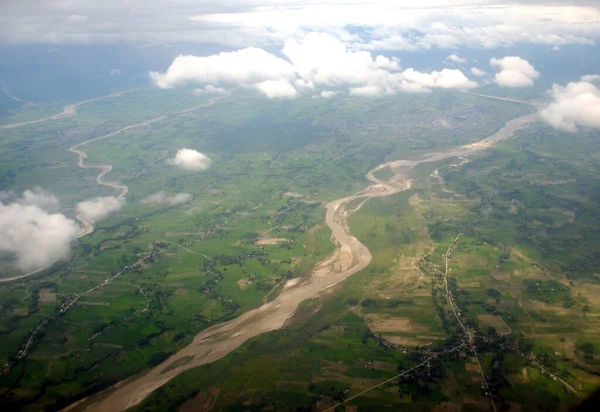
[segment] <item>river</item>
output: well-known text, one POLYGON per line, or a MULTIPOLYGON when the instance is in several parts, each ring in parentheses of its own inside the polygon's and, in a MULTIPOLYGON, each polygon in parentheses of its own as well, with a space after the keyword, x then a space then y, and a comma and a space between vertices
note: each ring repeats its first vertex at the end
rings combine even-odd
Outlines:
MULTIPOLYGON (((86 153, 81 150, 82 147, 90 143, 116 135, 128 130, 147 126, 151 124, 162 120, 171 115, 176 115, 188 113, 192 111, 212 105, 224 96, 220 96, 209 99, 208 101, 192 107, 165 115, 159 116, 137 123, 126 126, 109 133, 77 144, 69 148, 68 151, 78 155, 77 166, 84 169, 99 169, 100 171, 96 178, 97 184, 114 189, 117 193, 117 198, 121 200, 128 192, 128 186, 116 182, 108 181, 104 178, 112 169, 112 165, 107 163, 87 164, 83 162, 87 157, 86 153)), ((76 115, 76 108, 85 104, 113 97, 117 97, 140 89, 132 89, 100 97, 91 99, 72 104, 64 107, 64 111, 55 115, 35 120, 25 122, 15 123, 0 126, 0 129, 8 129, 21 127, 46 121, 59 119, 66 116, 72 116, 76 115)), ((81 213, 75 216, 80 223, 79 231, 76 235, 77 239, 87 235, 94 231, 94 222, 86 220, 81 213)), ((54 261, 44 267, 20 275, 4 278, 0 278, 0 283, 7 283, 23 279, 32 276, 45 270, 51 267, 57 261, 54 261)))
POLYGON ((232 320, 209 328, 198 334, 189 345, 147 372, 117 384, 105 391, 71 405, 65 410, 107 411, 114 412, 124 410, 140 403, 151 393, 187 369, 213 362, 227 355, 248 340, 260 334, 281 328, 295 312, 301 302, 325 291, 366 267, 373 258, 368 248, 350 233, 347 218, 362 207, 363 202, 353 210, 346 210, 347 204, 355 199, 368 200, 374 198, 389 196, 410 188, 411 184, 405 173, 406 169, 422 163, 433 162, 453 157, 468 155, 487 148, 496 142, 513 137, 516 131, 524 128, 537 119, 537 114, 530 114, 509 121, 500 130, 478 142, 441 152, 430 153, 417 160, 400 160, 383 163, 367 173, 366 177, 372 184, 356 194, 329 202, 326 206, 326 223, 332 232, 332 240, 337 246, 332 256, 317 264, 306 278, 289 280, 277 298, 232 320), (373 172, 389 166, 396 174, 388 184, 376 178, 373 172))

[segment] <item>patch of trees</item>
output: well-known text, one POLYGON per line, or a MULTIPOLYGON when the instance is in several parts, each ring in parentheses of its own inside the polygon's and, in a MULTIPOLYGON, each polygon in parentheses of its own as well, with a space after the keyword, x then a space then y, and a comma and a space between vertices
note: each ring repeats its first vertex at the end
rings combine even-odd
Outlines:
POLYGON ((432 224, 428 225, 428 231, 431 238, 436 242, 443 242, 451 234, 455 233, 456 230, 452 226, 445 222, 437 222, 432 224))
POLYGON ((596 350, 595 346, 593 342, 585 342, 578 345, 577 344, 577 349, 584 353, 584 357, 588 360, 594 360, 596 352, 596 350))
POLYGON ((494 298, 498 298, 501 296, 501 292, 493 288, 488 288, 486 291, 486 293, 490 296, 494 298))
MULTIPOLYGON (((387 308, 391 309, 396 308, 400 305, 406 305, 413 304, 415 300, 409 299, 394 299, 384 300, 366 299, 361 302, 361 306, 366 307, 374 307, 387 308)), ((359 302, 355 298, 353 301, 359 302)))
POLYGON ((511 255, 511 249, 507 247, 505 247, 502 252, 498 255, 497 260, 497 266, 500 266, 510 259, 511 255))

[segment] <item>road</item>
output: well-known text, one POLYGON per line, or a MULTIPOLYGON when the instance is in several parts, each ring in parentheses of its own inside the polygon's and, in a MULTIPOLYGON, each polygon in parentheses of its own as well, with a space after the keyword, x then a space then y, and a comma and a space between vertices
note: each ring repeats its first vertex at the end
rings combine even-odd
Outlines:
MULTIPOLYGON (((444 280, 447 299, 454 316, 466 335, 468 344, 475 357, 486 391, 490 398, 492 407, 495 412, 497 411, 488 383, 477 353, 474 342, 474 332, 463 323, 461 319, 460 313, 456 306, 450 289, 448 285, 449 259, 452 250, 460 238, 464 234, 461 231, 453 240, 444 256, 445 256, 445 261, 444 280)), ((476 219, 480 216, 478 215, 476 219)))
POLYGON ((429 361, 438 357, 442 355, 450 353, 458 350, 464 346, 462 344, 450 349, 435 353, 424 360, 420 363, 412 367, 405 370, 394 376, 363 391, 354 396, 350 397, 339 403, 322 411, 325 412, 334 411, 337 407, 356 399, 371 391, 406 375, 413 371, 418 369, 428 364, 429 361))
MULTIPOLYGON (((38 323, 31 331, 23 348, 18 353, 16 357, 17 360, 22 360, 27 356, 34 341, 41 328, 45 327, 48 323, 65 315, 69 310, 73 308, 76 303, 88 294, 96 290, 109 284, 123 274, 127 270, 128 266, 126 266, 116 273, 99 284, 83 292, 78 294, 70 301, 62 305, 59 311, 52 316, 38 323)), ((7 373, 11 368, 15 362, 10 362, 5 364, 0 371, 0 375, 7 373)), ((143 261, 148 256, 144 256, 131 265, 131 267, 135 266, 143 261)))
POLYGON ((514 99, 509 98, 505 98, 496 96, 464 91, 460 93, 474 96, 497 100, 526 105, 537 107, 539 106, 539 104, 533 102, 514 99))
POLYGON ((332 232, 332 240, 337 246, 333 256, 317 264, 306 279, 296 284, 288 284, 277 298, 230 321, 209 328, 197 335, 189 345, 146 373, 115 385, 104 392, 82 400, 70 406, 65 410, 112 411, 121 411, 137 405, 155 390, 165 384, 185 370, 213 362, 224 357, 248 340, 260 334, 281 328, 294 313, 301 302, 327 290, 366 267, 372 259, 371 253, 366 246, 349 233, 347 220, 348 216, 358 210, 346 211, 346 205, 355 199, 366 200, 379 197, 386 197, 410 188, 411 183, 403 172, 407 168, 413 167, 421 163, 438 161, 447 158, 466 155, 485 149, 497 141, 513 137, 517 131, 527 126, 537 118, 536 113, 511 120, 499 131, 477 143, 460 147, 443 152, 430 153, 419 160, 400 160, 383 163, 367 173, 366 178, 373 184, 353 195, 329 202, 326 206, 326 223, 332 232), (388 166, 397 174, 387 184, 374 177, 374 172, 388 166))
POLYGON ((535 366, 541 370, 542 374, 546 374, 552 378, 553 380, 557 380, 563 384, 567 390, 576 396, 582 399, 582 395, 574 388, 560 377, 550 372, 541 365, 536 361, 534 355, 531 354, 527 355, 521 353, 521 355, 531 362, 535 366))

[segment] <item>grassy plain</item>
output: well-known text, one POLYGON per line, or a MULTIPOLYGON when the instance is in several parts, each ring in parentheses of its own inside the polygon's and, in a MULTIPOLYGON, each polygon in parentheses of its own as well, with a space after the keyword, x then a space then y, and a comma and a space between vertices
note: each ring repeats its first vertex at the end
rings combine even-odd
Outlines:
MULTIPOLYGON (((145 255, 144 262, 82 299, 76 306, 41 330, 29 355, 0 378, 0 395, 6 408, 56 409, 161 362, 210 325, 230 319, 275 297, 286 279, 307 275, 315 263, 331 255, 330 233, 324 224, 324 202, 354 193, 368 185, 364 174, 382 161, 413 157, 476 141, 523 111, 521 106, 453 93, 434 93, 428 96, 403 95, 370 100, 337 97, 328 101, 304 98, 279 103, 239 94, 187 113, 174 114, 208 101, 187 91, 142 90, 81 105, 76 116, 1 132, 0 189, 19 191, 39 185, 57 194, 66 210, 90 196, 113 194, 95 183, 96 171, 78 169, 69 146, 168 113, 163 120, 82 146, 90 163, 111 163, 114 169, 106 176, 130 187, 124 210, 97 225, 95 232, 79 240, 68 261, 30 279, 1 286, 0 364, 13 360, 33 326, 57 313, 62 303, 95 286, 145 255), (212 168, 193 175, 170 166, 168 160, 181 147, 195 148, 212 158, 212 168), (158 191, 192 194, 192 201, 176 206, 143 204, 141 200, 158 191)), ((288 328, 256 338, 219 362, 186 372, 152 395, 139 409, 164 410, 210 402, 211 409, 312 407, 325 408, 356 394, 440 352, 427 366, 351 402, 366 408, 376 405, 421 409, 438 406, 488 407, 466 349, 444 353, 460 338, 440 294, 441 257, 458 231, 468 227, 451 258, 451 270, 461 307, 482 334, 500 333, 499 316, 511 331, 504 339, 514 339, 570 374, 564 378, 587 394, 595 385, 598 290, 592 250, 596 214, 595 181, 588 153, 575 152, 549 130, 536 126, 539 135, 525 135, 462 164, 460 159, 411 169, 414 188, 386 199, 372 200, 350 218, 351 231, 373 252, 373 263, 331 294, 307 301, 288 328), (554 183, 576 179, 577 185, 554 183), (559 251, 569 246, 569 257, 559 251)), ((495 346, 487 348, 484 367, 497 381, 495 396, 507 404, 514 401, 506 382, 524 393, 532 384, 539 395, 551 394, 566 405, 574 401, 558 384, 536 373, 526 360, 495 346)), ((4 123, 33 117, 32 113, 20 113, 4 123)), ((393 171, 383 169, 377 177, 390 178, 393 171)), ((579 136, 591 145, 595 136, 579 136)), ((523 406, 536 399, 528 394, 523 406)))
MULTIPOLYGON (((211 409, 262 408, 324 410, 392 377, 394 364, 397 371, 407 370, 431 351, 441 352, 460 337, 443 296, 442 280, 443 255, 457 233, 464 232, 450 256, 450 283, 458 305, 478 334, 477 347, 484 372, 498 408, 519 406, 526 410, 565 410, 579 400, 557 377, 586 397, 599 386, 597 358, 598 345, 598 277, 593 271, 596 244, 591 235, 580 237, 594 226, 590 223, 599 209, 592 197, 597 183, 597 164, 593 159, 599 148, 593 134, 580 133, 577 144, 540 124, 516 138, 469 159, 458 159, 420 166, 409 172, 414 180, 413 189, 388 198, 371 200, 349 219, 352 232, 374 253, 371 265, 347 281, 340 291, 309 302, 286 329, 257 338, 219 362, 184 373, 151 396, 138 410, 156 410, 183 405, 182 410, 206 399, 209 392, 211 409), (306 323, 305 316, 316 309, 320 313, 306 323), (348 334, 355 324, 363 336, 348 334), (348 358, 343 356, 349 348, 356 352, 348 358), (559 252, 564 246, 570 253, 559 252)), ((490 402, 481 389, 482 381, 478 365, 464 347, 455 352, 443 354, 417 376, 396 379, 346 403, 369 410, 442 408, 488 410, 490 402)))

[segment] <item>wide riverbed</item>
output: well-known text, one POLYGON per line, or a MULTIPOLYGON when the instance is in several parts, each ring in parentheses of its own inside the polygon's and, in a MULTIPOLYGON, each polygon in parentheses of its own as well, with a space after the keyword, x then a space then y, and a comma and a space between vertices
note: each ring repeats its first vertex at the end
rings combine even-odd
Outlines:
POLYGON ((234 350, 251 338, 263 333, 281 328, 294 313, 301 302, 323 292, 366 267, 370 263, 372 256, 367 247, 349 233, 347 220, 348 216, 358 210, 360 206, 350 211, 346 210, 348 203, 355 199, 369 199, 388 196, 410 188, 410 182, 401 171, 422 163, 438 161, 447 158, 467 155, 486 148, 498 141, 513 137, 516 131, 525 127, 537 119, 537 114, 531 114, 508 121, 503 128, 479 142, 442 152, 431 153, 418 160, 401 160, 383 163, 372 170, 365 176, 373 184, 356 194, 329 202, 326 206, 326 223, 332 232, 332 240, 337 246, 333 256, 317 264, 310 274, 299 282, 295 279, 288 282, 279 296, 272 301, 245 313, 237 318, 210 328, 198 334, 189 345, 146 373, 129 379, 118 384, 104 392, 78 402, 67 408, 72 410, 83 409, 91 411, 121 411, 140 403, 153 391, 186 370, 216 361, 234 350), (374 177, 373 173, 388 165, 396 174, 388 184, 374 177))

